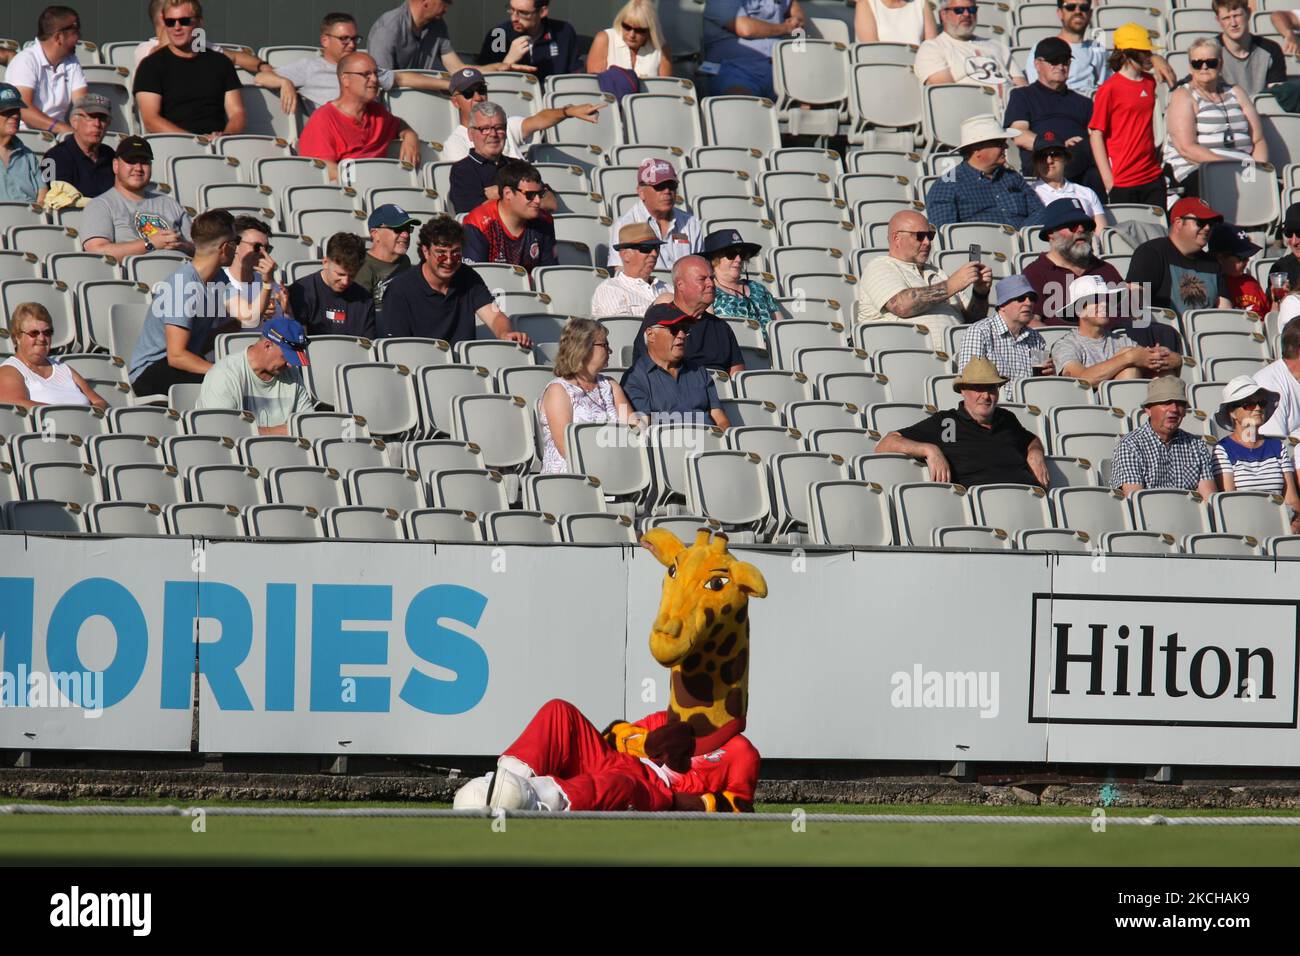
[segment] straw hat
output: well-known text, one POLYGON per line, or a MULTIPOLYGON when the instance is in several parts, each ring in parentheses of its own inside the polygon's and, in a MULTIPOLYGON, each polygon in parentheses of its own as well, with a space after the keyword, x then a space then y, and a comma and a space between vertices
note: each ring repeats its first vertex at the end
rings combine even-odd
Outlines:
POLYGON ((1001 376, 994 364, 989 359, 982 357, 975 357, 970 360, 953 382, 953 388, 954 392, 960 392, 963 387, 975 385, 989 385, 1002 386, 1009 380, 1001 376))

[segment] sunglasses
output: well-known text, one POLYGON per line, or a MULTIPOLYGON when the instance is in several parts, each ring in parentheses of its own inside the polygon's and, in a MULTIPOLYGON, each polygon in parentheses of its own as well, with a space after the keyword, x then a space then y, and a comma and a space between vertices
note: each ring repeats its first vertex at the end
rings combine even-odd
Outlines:
POLYGON ((40 329, 36 330, 29 330, 22 333, 24 335, 33 340, 44 338, 45 339, 52 339, 53 332, 52 329, 40 329))
POLYGON ((1194 216, 1184 216, 1180 218, 1185 221, 1192 221, 1197 223, 1197 230, 1210 228, 1216 224, 1219 220, 1215 219, 1204 219, 1194 216))
POLYGON ((1220 63, 1220 58, 1209 58, 1205 59, 1189 59, 1190 66, 1194 69, 1215 69, 1219 67, 1220 63))
POLYGON ((545 195, 546 189, 529 190, 521 189, 516 191, 525 198, 527 202, 531 203, 535 201, 540 201, 541 197, 545 195))
POLYGON ((254 243, 248 243, 245 241, 248 246, 252 249, 255 254, 260 254, 264 252, 269 255, 272 250, 272 246, 267 243, 258 242, 254 243))
POLYGON ((898 230, 897 234, 914 236, 917 242, 929 241, 933 241, 937 234, 936 230, 898 230))
POLYGON ((652 185, 651 188, 659 192, 672 191, 676 191, 678 187, 678 183, 675 181, 668 181, 663 183, 652 185))
POLYGON ((488 93, 486 85, 477 85, 467 89, 460 94, 466 98, 472 98, 478 96, 487 97, 488 93))
POLYGON ((655 244, 645 243, 646 244, 623 245, 618 248, 625 250, 634 250, 639 253, 645 254, 658 253, 659 246, 655 244))
POLYGON ((1300 228, 1290 227, 1292 228, 1285 228, 1283 231, 1284 236, 1288 238, 1294 238, 1300 235, 1300 228))
POLYGON ((1061 8, 1068 12, 1090 12, 1092 8, 1091 3, 1068 3, 1061 4, 1061 8))
POLYGON ((1059 228, 1075 233, 1082 231, 1085 233, 1091 233, 1095 231, 1096 227, 1094 222, 1081 222, 1065 225, 1059 228))
POLYGON ((649 34, 649 31, 648 27, 637 26, 633 26, 625 23, 623 26, 623 30, 639 34, 649 34))
POLYGON ((978 5, 971 5, 969 6, 960 6, 948 7, 947 11, 957 16, 966 15, 978 15, 978 5))
POLYGON ((1262 409, 1266 406, 1266 402, 1261 399, 1257 399, 1251 398, 1238 403, 1233 407, 1245 409, 1262 409))
POLYGON ((744 258, 743 251, 739 248, 733 247, 720 250, 713 254, 720 259, 735 259, 744 258))
POLYGON ((164 18, 163 22, 168 28, 178 26, 189 27, 194 21, 195 17, 177 17, 173 18, 164 18))
POLYGON ((1014 303, 1033 302, 1038 297, 1032 292, 1027 292, 1017 297, 1007 300, 1002 304, 1004 305, 1014 303))

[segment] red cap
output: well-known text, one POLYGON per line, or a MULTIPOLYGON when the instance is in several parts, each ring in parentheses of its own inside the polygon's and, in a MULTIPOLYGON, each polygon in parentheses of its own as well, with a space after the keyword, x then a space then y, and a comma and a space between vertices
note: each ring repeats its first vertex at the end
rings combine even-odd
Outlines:
POLYGON ((1186 197, 1176 202, 1170 211, 1170 219, 1171 223, 1185 216, 1190 216, 1206 220, 1215 219, 1224 220, 1223 214, 1214 210, 1198 198, 1186 197))
POLYGON ((666 182, 678 180, 678 175, 670 163, 663 159, 648 157, 639 166, 637 179, 638 185, 658 185, 666 182))
POLYGON ((665 303, 651 306, 646 312, 644 326, 647 327, 657 325, 669 327, 682 322, 693 324, 697 321, 696 317, 684 313, 673 303, 665 303))

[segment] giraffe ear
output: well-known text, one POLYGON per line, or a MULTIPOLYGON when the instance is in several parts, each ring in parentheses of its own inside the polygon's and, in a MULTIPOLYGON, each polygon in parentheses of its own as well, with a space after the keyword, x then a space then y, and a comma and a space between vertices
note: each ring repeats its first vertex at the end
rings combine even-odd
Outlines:
POLYGON ((752 597, 765 598, 768 592, 765 579, 760 571, 754 565, 744 562, 733 562, 729 570, 732 580, 743 592, 752 597))
POLYGON ((660 563, 666 566, 671 566, 677 556, 686 546, 671 532, 665 529, 655 528, 646 532, 641 539, 641 545, 651 552, 660 563))

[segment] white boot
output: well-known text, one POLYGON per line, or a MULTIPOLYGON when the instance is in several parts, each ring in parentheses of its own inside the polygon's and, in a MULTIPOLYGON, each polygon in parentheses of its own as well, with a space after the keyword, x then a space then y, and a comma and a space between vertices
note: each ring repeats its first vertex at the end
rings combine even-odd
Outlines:
POLYGON ((513 772, 499 767, 492 779, 486 804, 493 809, 522 810, 538 810, 538 797, 532 786, 532 781, 513 772))
POLYGON ((472 779, 466 783, 456 792, 453 803, 453 809, 457 810, 468 809, 482 809, 487 807, 490 787, 493 774, 490 773, 484 776, 472 779))
POLYGON ((529 782, 537 797, 539 809, 551 812, 562 812, 569 809, 569 800, 553 777, 549 776, 533 777, 529 782))
POLYGON ((535 775, 534 771, 526 764, 522 761, 510 755, 503 755, 498 759, 497 766, 499 770, 508 771, 520 777, 527 778, 533 778, 535 775))

